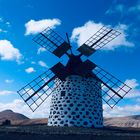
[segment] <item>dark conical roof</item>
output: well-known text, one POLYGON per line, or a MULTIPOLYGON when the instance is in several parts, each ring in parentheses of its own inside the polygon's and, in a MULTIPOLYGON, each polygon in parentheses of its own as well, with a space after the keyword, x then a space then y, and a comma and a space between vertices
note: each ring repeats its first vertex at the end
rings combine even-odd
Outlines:
POLYGON ((71 75, 77 75, 89 77, 94 77, 92 76, 96 77, 95 76, 90 68, 89 70, 88 67, 85 67, 84 62, 81 60, 80 55, 72 55, 69 57, 69 61, 67 63, 66 68, 70 76, 71 75))

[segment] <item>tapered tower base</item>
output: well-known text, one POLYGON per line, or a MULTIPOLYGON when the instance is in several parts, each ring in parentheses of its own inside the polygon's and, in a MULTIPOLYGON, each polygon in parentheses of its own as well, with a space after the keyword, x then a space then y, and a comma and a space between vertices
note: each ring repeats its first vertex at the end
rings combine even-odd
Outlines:
POLYGON ((59 83, 60 84, 57 89, 53 92, 52 97, 50 109, 50 113, 48 121, 48 125, 51 126, 68 126, 87 127, 103 127, 103 116, 102 112, 103 112, 102 106, 101 89, 101 83, 96 79, 92 77, 86 78, 80 76, 74 75, 70 75, 72 76, 67 77, 65 82, 59 83))

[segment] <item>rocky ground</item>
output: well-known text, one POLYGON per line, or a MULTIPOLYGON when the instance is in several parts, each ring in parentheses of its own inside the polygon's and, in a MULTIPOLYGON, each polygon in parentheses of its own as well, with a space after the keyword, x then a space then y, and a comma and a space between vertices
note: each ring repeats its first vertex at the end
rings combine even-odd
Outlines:
POLYGON ((27 139, 34 140, 45 140, 43 139, 50 140, 102 140, 140 140, 140 129, 128 128, 127 128, 107 127, 99 129, 92 128, 80 128, 70 127, 72 128, 64 127, 49 127, 45 125, 32 125, 28 126, 1 126, 0 129, 0 140, 29 140, 27 139))
POLYGON ((47 126, 47 118, 42 119, 30 119, 23 115, 18 113, 16 113, 10 110, 6 110, 1 112, 0 113, 0 124, 7 119, 11 121, 11 126, 0 126, 0 140, 29 140, 27 139, 34 140, 84 140, 140 140, 140 115, 123 117, 107 118, 104 119, 104 123, 105 127, 103 128, 98 129, 92 128, 81 128, 69 127, 71 128, 65 127, 51 127, 47 126))
POLYGON ((140 115, 133 115, 133 116, 119 117, 105 118, 104 121, 104 125, 106 126, 110 126, 123 127, 127 127, 140 128, 140 115))

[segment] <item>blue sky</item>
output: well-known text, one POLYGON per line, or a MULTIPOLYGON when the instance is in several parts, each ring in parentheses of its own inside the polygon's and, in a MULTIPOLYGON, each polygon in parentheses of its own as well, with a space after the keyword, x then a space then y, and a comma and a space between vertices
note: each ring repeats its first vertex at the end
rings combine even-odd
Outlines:
POLYGON ((50 26, 65 39, 66 39, 65 33, 68 32, 73 46, 75 49, 80 44, 84 43, 93 33, 103 25, 108 25, 118 30, 123 34, 102 50, 98 51, 90 57, 90 59, 116 77, 129 84, 133 89, 129 95, 113 110, 109 109, 105 104, 104 106, 105 110, 103 115, 110 116, 129 115, 140 114, 140 85, 139 87, 140 79, 140 54, 139 56, 140 49, 139 45, 140 21, 140 0, 107 0, 109 1, 101 0, 66 0, 13 0, 15 1, 7 0, 0 0, 0 111, 6 109, 12 109, 15 111, 23 113, 30 117, 44 117, 48 113, 48 109, 43 109, 48 107, 50 101, 44 103, 41 108, 34 113, 31 113, 30 109, 24 104, 16 92, 16 91, 36 77, 48 68, 55 64, 59 60, 52 55, 41 48, 31 40, 35 35, 35 34, 49 26, 50 26), (126 110, 130 110, 129 112, 124 111, 126 110))

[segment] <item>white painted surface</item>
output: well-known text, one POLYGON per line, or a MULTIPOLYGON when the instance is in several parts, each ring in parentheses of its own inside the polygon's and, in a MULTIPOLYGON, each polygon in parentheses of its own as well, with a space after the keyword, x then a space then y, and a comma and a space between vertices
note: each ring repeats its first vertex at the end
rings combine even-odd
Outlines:
POLYGON ((72 75, 68 77, 67 76, 66 81, 62 82, 64 83, 58 83, 60 84, 57 89, 53 92, 52 97, 50 109, 50 113, 48 121, 48 125, 51 126, 69 126, 88 127, 102 127, 103 125, 103 112, 102 107, 101 88, 101 83, 95 79, 93 78, 84 78, 80 76, 76 75, 72 75), (62 96, 62 93, 65 93, 65 96, 62 96))

